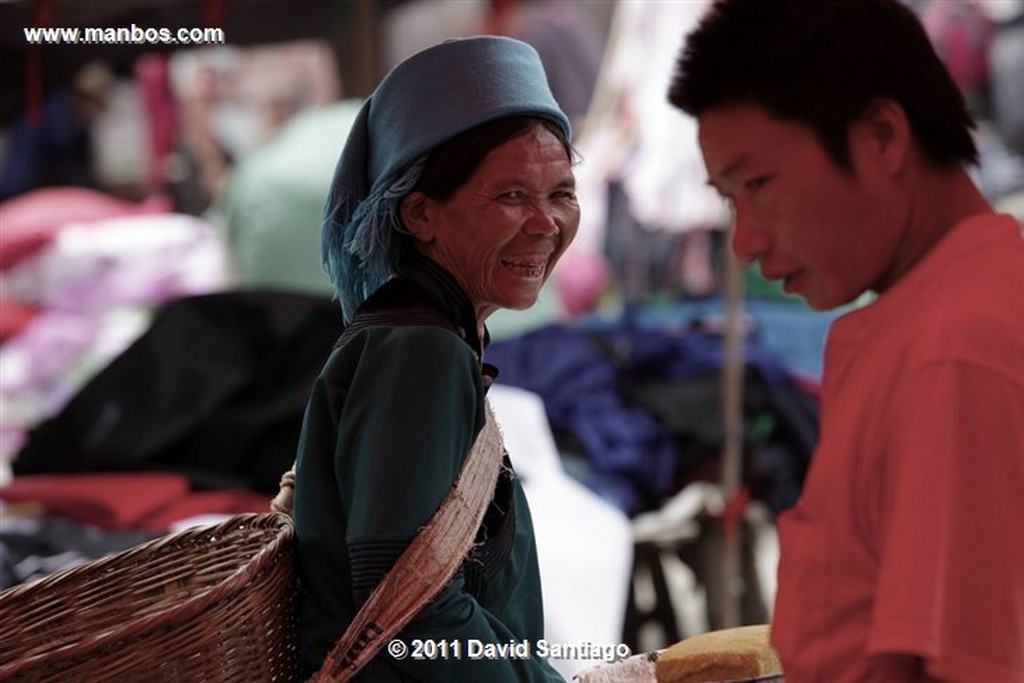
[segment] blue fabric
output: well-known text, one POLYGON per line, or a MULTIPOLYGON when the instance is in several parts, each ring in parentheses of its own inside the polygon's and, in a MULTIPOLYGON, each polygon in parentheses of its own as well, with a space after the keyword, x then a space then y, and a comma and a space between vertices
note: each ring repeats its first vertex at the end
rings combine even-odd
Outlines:
POLYGON ((615 386, 620 372, 613 354, 615 340, 612 335, 587 331, 577 327, 551 325, 517 339, 491 343, 486 358, 501 369, 498 382, 532 391, 541 396, 550 422, 556 433, 572 435, 593 470, 587 484, 626 512, 636 512, 641 508, 644 491, 653 488, 660 494, 667 493, 675 471, 676 451, 669 433, 644 410, 627 404, 615 386))
MULTIPOLYGON (((686 481, 701 478, 721 447, 718 377, 724 361, 724 346, 719 335, 687 330, 643 326, 628 317, 609 325, 551 325, 516 339, 495 342, 487 349, 487 359, 502 369, 498 382, 524 388, 541 395, 552 428, 567 451, 577 448, 590 467, 584 482, 629 515, 655 508, 686 481)), ((744 475, 754 494, 777 512, 796 502, 817 434, 817 405, 798 388, 786 367, 771 353, 749 338, 744 346, 747 381, 746 403, 750 454, 744 475), (766 434, 756 435, 755 422, 762 420, 766 434)))
POLYGON ((410 167, 439 145, 465 131, 492 120, 515 115, 535 115, 553 120, 571 138, 571 124, 552 96, 538 53, 524 42, 505 37, 479 36, 449 40, 417 53, 390 71, 363 105, 350 132, 336 168, 326 207, 322 236, 325 267, 339 294, 346 323, 360 303, 394 272, 393 232, 399 227, 397 204, 418 180, 418 172, 409 173, 410 167))

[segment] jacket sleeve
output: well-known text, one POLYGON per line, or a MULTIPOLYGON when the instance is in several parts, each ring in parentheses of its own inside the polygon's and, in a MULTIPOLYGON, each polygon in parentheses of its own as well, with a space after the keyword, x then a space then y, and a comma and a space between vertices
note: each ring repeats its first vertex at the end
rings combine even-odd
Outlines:
MULTIPOLYGON (((336 479, 347 517, 346 541, 351 562, 354 604, 361 605, 418 531, 430 519, 453 484, 484 420, 483 391, 477 362, 469 348, 457 337, 442 328, 410 327, 368 331, 372 336, 350 385, 339 420, 335 467, 336 479)), ((370 667, 389 666, 419 681, 537 681, 562 680, 547 663, 533 657, 533 643, 528 658, 469 659, 467 648, 470 641, 493 645, 523 642, 523 635, 514 633, 465 591, 460 574, 397 636, 410 647, 415 639, 458 642, 459 656, 395 659, 384 649, 370 667)))

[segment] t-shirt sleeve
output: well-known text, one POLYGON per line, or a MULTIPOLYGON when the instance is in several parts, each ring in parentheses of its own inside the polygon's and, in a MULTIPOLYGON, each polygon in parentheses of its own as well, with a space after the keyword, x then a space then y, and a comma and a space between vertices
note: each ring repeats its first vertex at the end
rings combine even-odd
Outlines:
POLYGON ((925 659, 930 674, 948 680, 1021 681, 1024 677, 1024 538, 1021 531, 1024 508, 1024 380, 972 362, 947 360, 925 364, 909 373, 894 396, 886 468, 880 479, 879 518, 884 537, 878 588, 868 646, 869 653, 910 653, 925 659))
MULTIPOLYGON (((361 605, 409 542, 434 513, 453 484, 484 420, 480 370, 470 349, 459 338, 440 328, 413 326, 368 332, 375 336, 367 344, 340 414, 335 464, 339 491, 348 518, 346 540, 351 561, 354 602, 361 605)), ((460 642, 461 656, 394 659, 385 650, 376 658, 420 681, 532 681, 561 680, 547 664, 533 657, 523 660, 512 658, 469 660, 465 648, 470 639, 493 645, 522 640, 466 593, 461 576, 457 577, 398 634, 407 645, 417 638, 460 642)))

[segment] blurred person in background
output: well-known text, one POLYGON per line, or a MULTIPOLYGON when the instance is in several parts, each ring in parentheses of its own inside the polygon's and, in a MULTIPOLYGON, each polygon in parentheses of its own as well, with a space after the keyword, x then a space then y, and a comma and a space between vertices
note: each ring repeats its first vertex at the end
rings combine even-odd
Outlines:
POLYGON ((686 40, 668 99, 698 121, 700 144, 710 184, 730 203, 734 214, 733 250, 817 310, 836 308, 871 292, 878 298, 832 323, 825 352, 821 434, 799 504, 779 517, 781 560, 771 638, 780 653, 787 683, 863 681, 1023 681, 1024 669, 1024 548, 1015 525, 1024 517, 1024 245, 1021 226, 1013 217, 995 213, 967 172, 978 157, 966 102, 912 11, 896 0, 718 0, 686 40))
MULTIPOLYGON (((488 337, 485 321, 496 309, 528 309, 575 235, 579 221, 568 118, 552 97, 537 52, 523 42, 503 37, 476 37, 447 41, 407 58, 385 77, 356 118, 337 167, 326 207, 323 238, 325 266, 337 289, 347 327, 312 390, 298 449, 294 492, 303 662, 307 674, 316 671, 364 602, 449 493, 485 421, 485 393, 497 370, 482 361, 488 337)), ((396 636, 409 645, 415 639, 504 644, 543 637, 543 606, 533 530, 527 502, 506 454, 494 452, 502 464, 491 500, 469 555, 453 579, 396 636)), ((403 659, 381 652, 356 677, 368 681, 548 681, 562 678, 536 654, 528 657, 403 659)))
POLYGON ((581 10, 579 3, 560 0, 490 0, 489 31, 495 34, 510 36, 528 43, 537 50, 545 69, 552 92, 559 105, 574 122, 580 122, 588 112, 600 69, 603 49, 598 33, 581 10))
POLYGON ((114 80, 112 71, 103 62, 89 62, 77 72, 70 86, 53 91, 44 99, 38 114, 26 113, 13 123, 8 134, 6 154, 0 161, 0 202, 38 187, 67 186, 96 187, 96 182, 90 128, 105 111, 114 80))

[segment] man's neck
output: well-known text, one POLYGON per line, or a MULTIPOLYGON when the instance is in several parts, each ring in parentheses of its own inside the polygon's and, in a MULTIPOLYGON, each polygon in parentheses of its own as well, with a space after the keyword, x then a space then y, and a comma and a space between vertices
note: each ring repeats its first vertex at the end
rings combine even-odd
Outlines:
POLYGON ((909 207, 905 229, 897 248, 892 267, 875 289, 880 293, 899 280, 917 264, 947 234, 959 223, 970 216, 993 212, 992 207, 976 186, 965 169, 937 169, 933 167, 922 170, 915 180, 913 197, 909 207))

